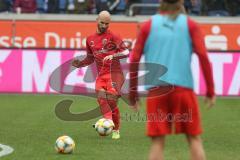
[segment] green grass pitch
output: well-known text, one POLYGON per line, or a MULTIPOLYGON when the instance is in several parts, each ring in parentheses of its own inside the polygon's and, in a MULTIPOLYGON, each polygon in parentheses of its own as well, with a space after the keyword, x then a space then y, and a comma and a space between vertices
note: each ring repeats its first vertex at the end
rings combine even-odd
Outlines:
MULTIPOLYGON (((99 118, 84 122, 69 122, 63 121, 57 118, 54 111, 56 103, 64 99, 70 99, 74 101, 71 111, 75 113, 78 112, 84 112, 97 105, 95 99, 86 98, 79 96, 53 95, 0 95, 0 144, 4 144, 13 147, 15 151, 11 154, 0 158, 3 160, 90 160, 146 160, 150 144, 150 140, 145 135, 145 122, 140 122, 133 118, 130 122, 124 115, 134 114, 122 100, 119 104, 122 116, 123 114, 121 129, 121 140, 112 140, 111 137, 99 137, 91 125, 99 118), (56 154, 54 147, 55 141, 59 136, 66 134, 73 138, 76 144, 75 150, 73 154, 67 155, 56 154)), ((215 108, 208 110, 204 106, 202 98, 199 98, 201 108, 204 131, 203 138, 205 148, 208 160, 240 160, 240 98, 218 98, 215 108)), ((189 155, 187 146, 184 135, 176 136, 168 136, 165 151, 165 160, 187 160, 189 155)), ((142 107, 141 114, 144 115, 144 107, 142 107)))

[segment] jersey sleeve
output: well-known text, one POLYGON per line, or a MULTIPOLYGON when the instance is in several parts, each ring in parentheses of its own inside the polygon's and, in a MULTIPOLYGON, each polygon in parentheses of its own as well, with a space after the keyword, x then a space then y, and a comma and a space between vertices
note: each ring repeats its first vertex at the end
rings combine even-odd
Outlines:
POLYGON ((121 37, 118 35, 113 35, 113 43, 115 44, 116 48, 116 53, 114 54, 114 58, 120 59, 125 58, 129 56, 129 52, 128 48, 125 44, 121 37))
POLYGON ((130 56, 130 87, 129 96, 130 104, 133 105, 134 105, 139 98, 138 97, 137 89, 138 83, 138 72, 139 64, 141 57, 143 53, 144 45, 146 41, 150 31, 151 24, 151 20, 150 20, 146 22, 145 22, 141 25, 140 30, 138 34, 135 46, 130 56))
POLYGON ((203 34, 200 27, 199 28, 198 24, 189 18, 188 19, 189 32, 192 40, 193 45, 193 49, 199 58, 199 60, 205 79, 207 87, 207 91, 206 95, 209 97, 211 97, 215 95, 214 90, 213 74, 212 71, 208 57, 207 52, 204 41, 203 34))
POLYGON ((116 47, 116 48, 119 52, 124 50, 127 48, 123 48, 125 47, 124 44, 124 43, 121 37, 119 36, 121 35, 117 35, 113 34, 113 42, 115 43, 116 47))
POLYGON ((94 62, 94 56, 90 47, 88 40, 86 42, 86 56, 80 63, 81 67, 83 67, 89 65, 94 62))

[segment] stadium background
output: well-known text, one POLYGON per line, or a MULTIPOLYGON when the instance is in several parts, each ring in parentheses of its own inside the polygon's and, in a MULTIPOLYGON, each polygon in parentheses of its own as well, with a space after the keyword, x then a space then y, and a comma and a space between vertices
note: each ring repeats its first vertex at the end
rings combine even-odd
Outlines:
MULTIPOLYGON (((103 138, 97 136, 91 126, 98 118, 83 122, 77 121, 64 121, 56 117, 54 110, 57 103, 65 99, 70 99, 74 102, 71 108, 72 113, 84 112, 97 106, 95 99, 81 95, 68 95, 75 92, 74 87, 79 86, 94 87, 94 82, 87 83, 82 79, 87 69, 74 70, 64 82, 72 86, 68 94, 59 94, 49 87, 49 77, 56 68, 66 61, 76 56, 85 54, 85 44, 86 36, 95 32, 96 28, 96 15, 20 15, 2 14, 0 18, 0 101, 0 144, 6 144, 14 149, 14 153, 0 158, 5 159, 65 159, 66 157, 55 153, 53 145, 57 137, 66 134, 71 136, 76 142, 76 150, 73 155, 69 155, 68 159, 114 159, 146 159, 149 145, 149 141, 144 135, 145 116, 143 106, 139 115, 129 110, 125 102, 121 100, 120 105, 122 120, 122 140, 113 142, 109 137, 103 138)), ((237 142, 240 131, 239 127, 240 103, 240 24, 240 18, 194 17, 200 24, 205 34, 205 42, 209 51, 209 55, 213 70, 215 84, 218 97, 216 107, 210 111, 204 108, 203 97, 199 96, 205 133, 203 137, 208 159, 231 160, 240 159, 238 154, 239 146, 237 142)), ((150 17, 146 16, 127 17, 122 16, 113 16, 113 21, 110 26, 111 31, 119 34, 123 39, 134 43, 138 31, 139 23, 150 17)), ((187 146, 183 144, 184 136, 171 137, 167 144, 165 153, 168 160, 187 159, 188 155, 187 146)), ((195 92, 201 96, 205 89, 197 58, 194 56, 193 71, 195 79, 195 92)), ((0 148, 0 154, 4 150, 0 148)))

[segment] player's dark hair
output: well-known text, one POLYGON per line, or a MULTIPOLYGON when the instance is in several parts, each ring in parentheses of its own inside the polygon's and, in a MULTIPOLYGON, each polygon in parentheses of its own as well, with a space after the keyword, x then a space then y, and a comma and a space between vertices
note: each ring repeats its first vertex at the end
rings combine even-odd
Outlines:
POLYGON ((163 12, 169 12, 169 14, 170 12, 169 17, 174 20, 178 17, 178 15, 182 13, 186 13, 183 5, 183 1, 181 0, 163 0, 160 5, 160 11, 163 12))

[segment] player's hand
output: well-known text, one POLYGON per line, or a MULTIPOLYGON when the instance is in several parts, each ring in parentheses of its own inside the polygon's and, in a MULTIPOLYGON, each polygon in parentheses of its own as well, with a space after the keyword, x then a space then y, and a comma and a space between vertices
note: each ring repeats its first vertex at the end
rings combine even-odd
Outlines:
POLYGON ((72 62, 72 66, 76 67, 77 68, 81 67, 80 66, 80 61, 76 59, 75 58, 72 62))
POLYGON ((214 96, 212 97, 206 97, 204 101, 205 101, 205 103, 209 109, 213 107, 215 105, 216 101, 216 97, 214 96))
POLYGON ((105 57, 104 57, 103 61, 107 61, 110 60, 110 61, 114 58, 113 55, 109 55, 105 57))

